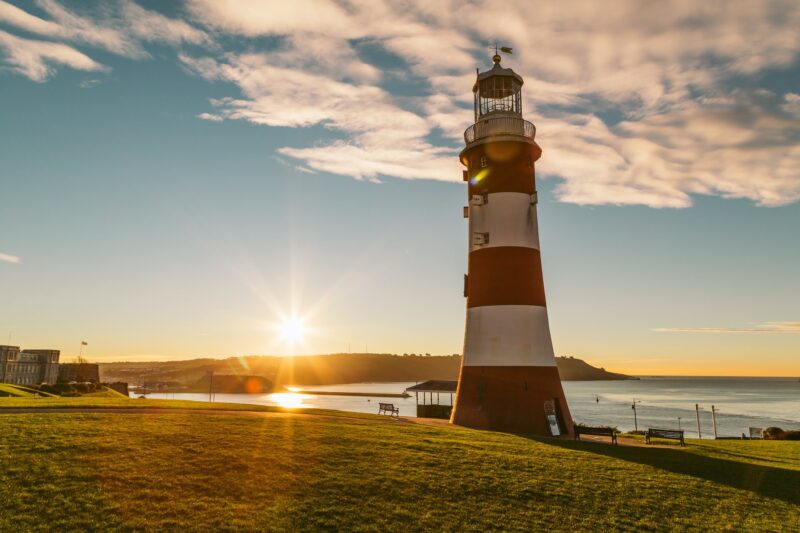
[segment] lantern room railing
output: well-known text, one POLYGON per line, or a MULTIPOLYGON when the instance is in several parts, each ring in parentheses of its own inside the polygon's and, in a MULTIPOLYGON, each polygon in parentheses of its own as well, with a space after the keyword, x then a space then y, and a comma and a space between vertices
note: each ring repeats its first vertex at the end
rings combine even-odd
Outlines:
POLYGON ((499 135, 512 135, 525 137, 531 139, 535 139, 536 127, 530 122, 518 117, 512 117, 505 116, 501 117, 489 117, 483 118, 465 130, 464 134, 464 138, 467 145, 475 142, 483 138, 499 135))

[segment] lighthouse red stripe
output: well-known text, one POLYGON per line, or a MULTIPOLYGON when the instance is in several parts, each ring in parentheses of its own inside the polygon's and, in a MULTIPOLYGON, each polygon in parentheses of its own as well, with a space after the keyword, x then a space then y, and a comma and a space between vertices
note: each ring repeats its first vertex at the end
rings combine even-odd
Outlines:
POLYGON ((546 306, 540 251, 534 248, 514 247, 493 247, 474 251, 469 254, 469 266, 467 307, 474 307, 500 305, 529 305, 546 306))
POLYGON ((469 178, 468 187, 469 195, 502 192, 519 192, 531 195, 535 190, 534 177, 534 162, 541 156, 541 150, 538 145, 525 142, 504 141, 478 145, 467 150, 464 155, 468 163, 468 174, 469 178))

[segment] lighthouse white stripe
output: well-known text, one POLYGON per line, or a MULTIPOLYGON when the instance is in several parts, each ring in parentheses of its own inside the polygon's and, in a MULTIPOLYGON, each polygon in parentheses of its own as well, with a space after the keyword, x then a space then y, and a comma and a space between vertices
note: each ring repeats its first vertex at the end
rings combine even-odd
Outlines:
POLYGON ((488 200, 482 205, 476 205, 472 200, 469 211, 470 251, 492 247, 508 246, 534 248, 539 249, 538 223, 535 206, 530 205, 531 199, 530 195, 516 192, 489 193, 488 200), (472 239, 475 234, 488 234, 488 244, 474 244, 481 239, 472 239))
POLYGON ((463 366, 556 366, 549 328, 546 308, 538 306, 512 305, 500 305, 468 308, 463 362, 463 366))

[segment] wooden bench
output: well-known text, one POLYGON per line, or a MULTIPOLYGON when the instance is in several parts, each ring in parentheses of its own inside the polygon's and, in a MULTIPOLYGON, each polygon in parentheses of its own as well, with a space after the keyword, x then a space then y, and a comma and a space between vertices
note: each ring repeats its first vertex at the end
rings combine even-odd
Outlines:
POLYGON ((684 430, 665 429, 649 428, 645 436, 646 444, 651 444, 651 438, 661 438, 666 439, 679 440, 681 446, 685 446, 684 435, 684 430))
POLYGON ((385 414, 399 418, 399 408, 390 403, 379 403, 379 410, 378 414, 385 414))
POLYGON ((594 427, 574 425, 574 436, 575 440, 580 440, 580 435, 587 435, 610 436, 612 445, 617 445, 617 432, 614 428, 606 427, 594 427))

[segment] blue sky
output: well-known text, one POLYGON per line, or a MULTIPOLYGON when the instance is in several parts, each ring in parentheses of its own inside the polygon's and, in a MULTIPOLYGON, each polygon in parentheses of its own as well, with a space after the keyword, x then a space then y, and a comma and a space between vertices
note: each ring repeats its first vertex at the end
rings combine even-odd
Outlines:
POLYGON ((794 3, 758 2, 698 10, 690 3, 541 3, 534 12, 517 3, 410 4, 400 12, 387 3, 231 2, 138 3, 0 2, 0 294, 0 341, 31 347, 57 347, 70 356, 85 338, 90 356, 98 360, 352 351, 459 353, 463 336, 462 276, 466 266, 466 225, 459 212, 466 199, 457 158, 461 134, 472 120, 470 92, 475 68, 489 66, 488 44, 496 38, 516 52, 503 60, 525 78, 524 109, 545 152, 538 166, 542 251, 555 349, 619 371, 660 374, 800 374, 800 245, 800 66, 798 62, 800 11, 794 3), (307 319, 309 331, 303 342, 289 346, 274 327, 293 313, 307 319))

